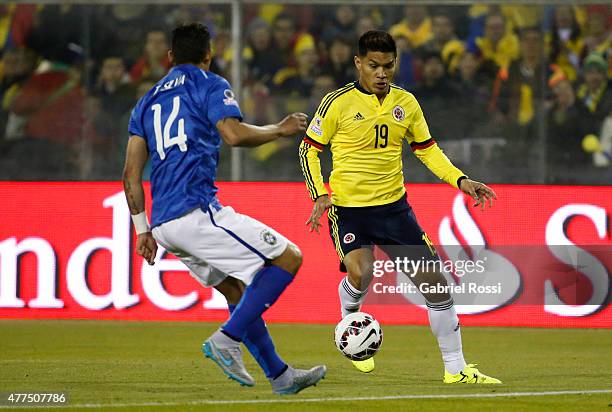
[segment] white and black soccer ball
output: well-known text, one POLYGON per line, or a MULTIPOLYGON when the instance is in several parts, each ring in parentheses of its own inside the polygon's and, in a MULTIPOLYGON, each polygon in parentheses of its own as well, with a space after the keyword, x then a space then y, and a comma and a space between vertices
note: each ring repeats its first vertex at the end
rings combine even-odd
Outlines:
POLYGON ((362 312, 357 312, 348 315, 341 320, 337 325, 335 329, 335 344, 342 354, 351 360, 362 361, 374 356, 381 347, 383 339, 383 334, 379 323, 372 315, 362 312))

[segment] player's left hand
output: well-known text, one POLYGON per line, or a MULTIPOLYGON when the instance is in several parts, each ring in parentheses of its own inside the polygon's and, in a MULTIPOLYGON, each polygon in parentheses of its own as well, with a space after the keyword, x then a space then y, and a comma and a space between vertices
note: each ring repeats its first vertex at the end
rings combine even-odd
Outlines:
POLYGON ((150 231, 139 235, 138 234, 136 249, 137 253, 141 256, 147 261, 150 266, 154 265, 154 260, 156 256, 158 246, 150 231))
POLYGON ((487 202, 491 208, 493 204, 493 199, 498 199, 494 191, 486 185, 480 182, 474 181, 470 179, 461 179, 460 189, 465 193, 470 196, 475 200, 474 207, 481 206, 483 211, 487 202))

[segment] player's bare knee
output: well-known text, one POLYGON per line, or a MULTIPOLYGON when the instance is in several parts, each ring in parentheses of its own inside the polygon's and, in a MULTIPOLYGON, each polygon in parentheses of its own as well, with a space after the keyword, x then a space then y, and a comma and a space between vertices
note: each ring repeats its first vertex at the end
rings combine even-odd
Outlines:
POLYGON ((219 284, 215 287, 219 292, 223 294, 226 299, 228 304, 233 305, 237 305, 241 299, 244 289, 245 285, 239 280, 231 277, 227 277, 219 284))
POLYGON ((282 254, 271 262, 273 265, 277 266, 294 275, 296 274, 301 266, 303 258, 302 254, 299 248, 295 245, 290 243, 282 254))
POLYGON ((368 288, 372 278, 373 269, 372 265, 362 264, 358 265, 354 265, 353 267, 347 267, 347 276, 351 285, 357 289, 362 291, 368 288))

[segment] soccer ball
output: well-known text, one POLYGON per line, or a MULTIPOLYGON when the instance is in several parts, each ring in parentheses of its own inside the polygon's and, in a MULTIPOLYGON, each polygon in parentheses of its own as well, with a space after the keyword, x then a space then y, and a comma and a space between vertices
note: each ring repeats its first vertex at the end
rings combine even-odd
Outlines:
POLYGON ((352 360, 360 361, 365 360, 373 356, 379 349, 382 344, 383 338, 382 330, 379 323, 372 315, 362 312, 358 312, 347 315, 337 325, 335 329, 335 343, 337 348, 343 355, 352 360))

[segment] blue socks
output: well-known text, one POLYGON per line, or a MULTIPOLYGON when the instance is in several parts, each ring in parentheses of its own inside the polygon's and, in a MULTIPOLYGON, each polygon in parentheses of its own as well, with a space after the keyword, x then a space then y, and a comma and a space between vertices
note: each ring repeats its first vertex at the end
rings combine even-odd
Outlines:
POLYGON ((278 298, 286 288, 293 281, 293 275, 277 266, 266 266, 257 273, 250 284, 246 289, 239 303, 233 310, 229 320, 222 326, 221 331, 231 338, 238 341, 242 340, 259 363, 259 358, 265 359, 265 366, 260 364, 266 373, 266 376, 274 378, 278 375, 278 367, 280 363, 283 369, 287 366, 276 354, 270 337, 261 316, 278 298), (252 347, 247 344, 247 340, 253 343, 252 347))
MULTIPOLYGON (((267 378, 274 379, 285 371, 287 365, 279 356, 275 350, 274 344, 263 320, 260 316, 247 328, 247 332, 242 341, 263 370, 267 378)), ((234 310, 236 305, 229 305, 229 311, 231 315, 234 310)))
POLYGON ((245 334, 249 325, 256 319, 262 315, 278 298, 293 279, 293 276, 288 272, 276 266, 266 266, 259 271, 254 277, 250 285, 246 288, 242 297, 232 314, 230 318, 221 328, 224 333, 235 340, 240 341, 245 334))

